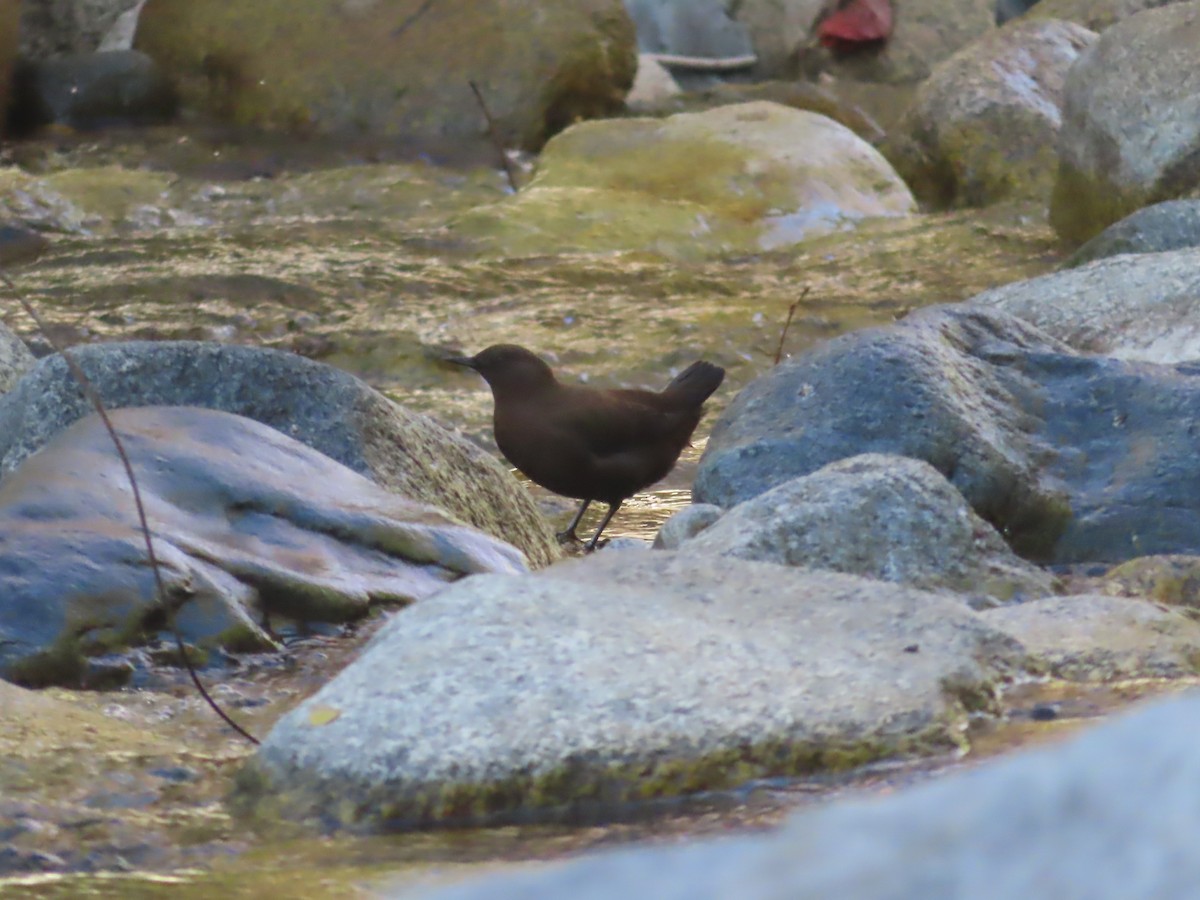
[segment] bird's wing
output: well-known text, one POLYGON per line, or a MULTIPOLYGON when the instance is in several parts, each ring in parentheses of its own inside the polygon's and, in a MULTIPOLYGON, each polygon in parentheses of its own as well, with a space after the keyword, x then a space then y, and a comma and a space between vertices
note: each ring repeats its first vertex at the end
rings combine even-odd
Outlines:
POLYGON ((640 391, 611 391, 601 395, 602 402, 595 396, 589 396, 586 404, 559 404, 551 413, 550 422, 561 433, 569 433, 581 441, 589 452, 601 457, 626 453, 659 441, 678 430, 686 419, 698 416, 698 411, 673 408, 656 395, 640 391))

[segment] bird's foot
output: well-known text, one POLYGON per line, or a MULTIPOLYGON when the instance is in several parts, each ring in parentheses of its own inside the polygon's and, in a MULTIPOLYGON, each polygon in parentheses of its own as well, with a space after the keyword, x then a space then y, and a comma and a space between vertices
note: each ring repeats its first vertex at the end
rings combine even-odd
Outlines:
POLYGON ((561 544, 577 544, 582 542, 573 528, 556 533, 556 539, 561 544))

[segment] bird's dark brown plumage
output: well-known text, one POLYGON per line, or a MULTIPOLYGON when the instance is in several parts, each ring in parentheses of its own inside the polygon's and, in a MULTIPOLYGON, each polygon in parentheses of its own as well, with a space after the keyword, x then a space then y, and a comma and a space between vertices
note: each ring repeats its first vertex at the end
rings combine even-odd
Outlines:
POLYGON ((704 401, 721 385, 725 370, 708 362, 696 361, 676 377, 662 392, 593 388, 561 384, 546 363, 522 346, 493 345, 472 357, 450 360, 475 370, 487 380, 494 397, 494 427, 496 442, 505 457, 531 480, 553 492, 583 501, 577 516, 559 539, 574 538, 575 529, 591 501, 608 503, 609 512, 585 548, 591 550, 623 501, 668 475, 701 419, 704 401))

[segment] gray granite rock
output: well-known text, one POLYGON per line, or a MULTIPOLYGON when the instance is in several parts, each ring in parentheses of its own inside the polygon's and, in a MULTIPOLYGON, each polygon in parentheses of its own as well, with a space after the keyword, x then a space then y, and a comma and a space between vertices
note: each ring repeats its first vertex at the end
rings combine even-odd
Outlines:
MULTIPOLYGON (((887 796, 836 801, 825 808, 795 816, 784 828, 765 834, 596 854, 580 860, 420 893, 429 900, 712 900, 831 900, 924 900, 941 897, 980 900, 1179 898, 1194 896, 1200 881, 1200 858, 1193 852, 1200 830, 1200 698, 1195 695, 1154 705, 1089 731, 1075 739, 887 796)), ((414 895, 398 886, 387 896, 405 899, 414 895)))
POLYGON ((1026 659, 1019 643, 988 626, 955 598, 847 576, 733 560, 694 560, 660 552, 598 554, 523 577, 473 577, 398 613, 344 672, 278 722, 238 778, 237 807, 248 812, 371 829, 449 822, 523 820, 737 784, 757 776, 843 767, 903 752, 923 753, 956 745, 966 710, 988 707, 999 679, 1020 669, 1026 659))
MULTIPOLYGON (((183 341, 106 344, 77 347, 71 351, 110 409, 154 405, 187 405, 221 410, 254 419, 280 431, 401 495, 435 506, 521 549, 533 565, 543 565, 560 555, 550 527, 532 499, 506 469, 485 452, 427 417, 409 412, 344 371, 285 352, 211 343, 183 341)), ((43 358, 0 402, 0 474, 11 470, 70 423, 91 412, 61 357, 43 358)))
POLYGON ((227 0, 149 0, 140 12, 134 45, 157 61, 178 86, 185 106, 232 125, 278 130, 297 135, 368 135, 405 141, 405 146, 453 146, 456 152, 483 149, 488 129, 468 81, 479 83, 499 140, 503 146, 537 151, 552 134, 574 121, 618 113, 636 70, 636 34, 621 0, 547 0, 515 4, 507 0, 458 0, 383 2, 376 0, 306 0, 304 7, 247 4, 230 6, 227 0))
POLYGON ((1054 579, 1048 573, 1016 556, 994 528, 974 513, 960 493, 928 463, 905 457, 869 453, 832 463, 807 476, 793 479, 734 507, 716 522, 680 545, 682 555, 732 557, 843 572, 922 588, 985 595, 1004 601, 1018 596, 1039 597, 1054 593, 1054 579))
POLYGON ((691 504, 673 515, 663 524, 655 538, 654 548, 672 550, 677 549, 682 543, 698 534, 718 520, 724 512, 721 508, 712 504, 691 504))
MULTIPOLYGON (((178 407, 115 410, 110 414, 134 470, 178 629, 189 642, 244 651, 275 646, 258 624, 267 613, 307 621, 343 621, 364 616, 373 602, 410 602, 433 594, 467 573, 524 571, 524 560, 516 549, 454 521, 437 509, 398 496, 298 442, 252 420, 212 410, 178 407)), ((153 577, 125 470, 98 416, 75 423, 0 482, 0 676, 33 686, 86 682, 89 655, 118 652, 163 628, 153 577)))
POLYGON ((1081 352, 1160 363, 1170 363, 1200 359, 1200 324, 1195 313, 1200 296, 1200 248, 1151 253, 1118 255, 1072 269, 993 288, 970 299, 969 303, 1017 316, 1081 352))
POLYGON ((1146 600, 1097 594, 1088 594, 1046 598, 983 612, 985 619, 1020 640, 1027 649, 1045 662, 1047 671, 1055 677, 1080 681, 1107 681, 1132 678, 1160 678, 1195 676, 1200 670, 1200 624, 1180 610, 1146 600))
POLYGON ((973 304, 922 309, 896 325, 843 335, 792 358, 745 388, 715 424, 695 481, 694 499, 728 507, 836 460, 870 451, 908 456, 931 463, 1025 558, 1049 562, 1118 561, 1155 553, 1194 553, 1200 543, 1200 459, 1195 452, 1194 423, 1200 415, 1200 372, 1193 366, 1166 366, 1079 355, 1022 320, 973 304))
POLYGON ((1082 244, 1114 222, 1144 206, 1166 200, 1197 196, 1200 186, 1200 65, 1196 65, 1196 49, 1200 44, 1200 3, 1195 0, 1143 11, 1108 28, 1069 71, 1064 96, 1058 175, 1050 201, 1050 222, 1066 244, 1082 244))
POLYGON ((33 367, 36 361, 29 349, 21 339, 0 322, 0 394, 9 391, 29 369, 33 367))
POLYGON ((1111 225, 1076 251, 1065 264, 1070 267, 1119 254, 1156 253, 1166 251, 1200 247, 1200 200, 1173 200, 1147 206, 1111 225))
POLYGON ((980 206, 1006 199, 1027 198, 1044 202, 1054 184, 1063 87, 1067 72, 1085 48, 1096 40, 1096 34, 1071 22, 1029 19, 981 37, 939 64, 917 90, 916 97, 897 127, 891 130, 883 150, 919 200, 935 207, 980 206))

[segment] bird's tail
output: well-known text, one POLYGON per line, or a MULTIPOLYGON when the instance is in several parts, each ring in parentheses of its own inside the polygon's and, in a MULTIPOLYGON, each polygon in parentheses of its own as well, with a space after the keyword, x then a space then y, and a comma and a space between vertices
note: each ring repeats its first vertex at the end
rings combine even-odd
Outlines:
POLYGON ((701 360, 693 363, 672 380, 663 393, 678 397, 698 406, 717 390, 725 377, 725 370, 717 365, 701 360))

